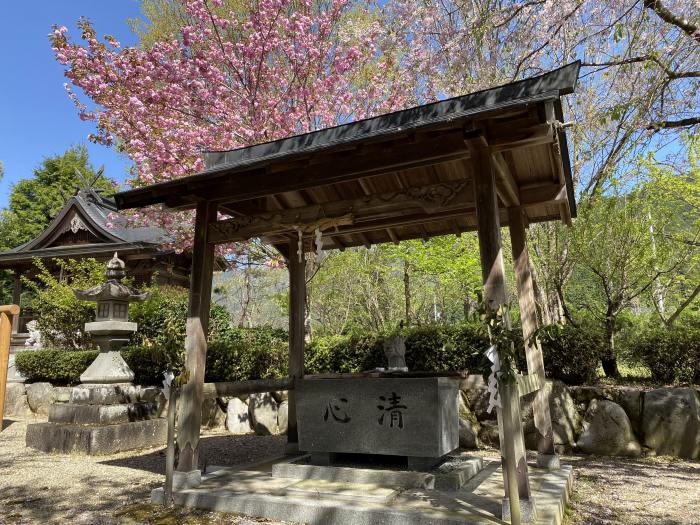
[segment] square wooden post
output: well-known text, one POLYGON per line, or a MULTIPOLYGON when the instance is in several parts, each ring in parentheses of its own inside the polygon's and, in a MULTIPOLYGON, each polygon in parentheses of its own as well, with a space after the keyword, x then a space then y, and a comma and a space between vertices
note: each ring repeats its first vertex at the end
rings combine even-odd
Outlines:
MULTIPOLYGON (((506 288, 499 215, 494 168, 489 148, 481 137, 468 141, 471 153, 480 255, 485 299, 493 309, 506 302, 506 288)), ((503 504, 503 516, 514 524, 536 520, 536 509, 531 495, 520 411, 519 392, 517 384, 498 383, 501 396, 501 407, 498 411, 499 432, 505 490, 505 496, 503 504)))
POLYGON ((525 217, 523 211, 519 206, 508 209, 510 235, 519 302, 522 328, 525 345, 528 373, 537 375, 540 381, 540 389, 536 392, 533 407, 534 421, 537 432, 538 450, 538 467, 554 469, 559 468, 559 462, 554 447, 552 427, 549 404, 549 396, 545 386, 545 374, 543 358, 541 347, 538 341, 532 337, 537 329, 537 321, 536 308, 525 227, 525 217))
MULTIPOLYGON (((21 292, 22 288, 21 281, 21 272, 15 269, 13 277, 13 296, 12 300, 14 304, 21 307, 21 292)), ((17 334, 19 326, 19 316, 15 315, 12 319, 12 334, 17 334)))
POLYGON ((187 473, 198 470, 198 460, 200 428, 202 416, 203 388, 207 347, 207 336, 211 298, 214 258, 214 245, 207 242, 207 231, 209 223, 216 220, 216 205, 208 202, 199 202, 196 211, 194 239, 192 251, 192 263, 185 345, 186 355, 186 369, 189 374, 188 382, 183 386, 180 397, 178 428, 178 437, 179 459, 177 467, 178 472, 187 473))
MULTIPOLYGON (((304 373, 305 312, 306 294, 305 260, 302 252, 301 258, 297 252, 298 248, 298 242, 294 240, 289 242, 289 257, 288 261, 289 281, 289 375, 292 379, 302 378, 304 373)), ((291 389, 288 394, 288 417, 287 440, 287 453, 298 453, 298 435, 295 398, 296 400, 295 390, 291 389)))
POLYGON ((20 310, 18 305, 4 305, 0 306, 0 432, 3 428, 4 406, 6 391, 8 366, 11 341, 11 334, 13 321, 18 315, 20 310))

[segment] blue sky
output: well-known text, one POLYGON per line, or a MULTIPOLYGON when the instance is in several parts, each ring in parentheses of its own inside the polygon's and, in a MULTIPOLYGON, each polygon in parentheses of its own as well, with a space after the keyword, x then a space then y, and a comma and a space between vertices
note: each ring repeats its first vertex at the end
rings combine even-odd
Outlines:
POLYGON ((122 182, 130 165, 128 158, 106 147, 89 143, 86 136, 95 129, 91 123, 80 121, 75 108, 64 91, 63 69, 54 59, 47 37, 53 24, 66 25, 72 37, 80 39, 75 24, 80 16, 87 16, 93 23, 99 35, 112 34, 124 45, 136 43, 136 39, 127 24, 127 18, 136 18, 139 14, 139 0, 38 0, 31 2, 2 2, 0 13, 4 27, 0 34, 1 64, 0 85, 0 159, 5 165, 5 174, 0 184, 0 208, 5 207, 12 184, 31 175, 33 170, 45 157, 60 154, 73 144, 87 144, 93 165, 98 166, 105 164, 105 175, 122 182))

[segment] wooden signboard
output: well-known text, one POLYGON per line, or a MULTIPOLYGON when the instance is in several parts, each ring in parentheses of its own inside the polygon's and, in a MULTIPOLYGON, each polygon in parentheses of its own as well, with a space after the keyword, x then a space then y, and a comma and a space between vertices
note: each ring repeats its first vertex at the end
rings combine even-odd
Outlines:
POLYGON ((10 348, 13 316, 19 315, 19 306, 15 305, 0 305, 0 431, 2 431, 3 426, 4 408, 10 348))

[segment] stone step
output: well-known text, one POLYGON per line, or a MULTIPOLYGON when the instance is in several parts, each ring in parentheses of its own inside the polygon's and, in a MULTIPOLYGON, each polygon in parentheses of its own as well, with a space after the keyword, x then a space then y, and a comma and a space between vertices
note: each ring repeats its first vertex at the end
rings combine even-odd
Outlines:
POLYGON ((322 498, 334 500, 349 501, 360 501, 366 503, 388 503, 396 497, 398 491, 394 489, 379 486, 374 484, 307 479, 286 487, 286 493, 291 496, 296 496, 306 498, 322 498))
POLYGON ((26 446, 45 452, 64 453, 81 453, 91 455, 101 455, 112 454, 123 451, 134 450, 162 446, 166 443, 167 429, 167 421, 162 418, 111 425, 97 426, 68 425, 48 422, 28 424, 26 435, 26 446))
POLYGON ((119 384, 84 384, 73 387, 71 394, 70 403, 74 404, 89 405, 114 405, 156 401, 163 395, 159 388, 155 387, 145 387, 135 386, 129 383, 121 383, 119 384))
POLYGON ((371 468, 364 466, 324 466, 314 465, 309 462, 310 456, 305 456, 277 463, 272 466, 272 477, 306 480, 320 480, 371 484, 383 487, 409 489, 423 489, 458 490, 462 487, 482 469, 484 464, 482 458, 462 455, 458 456, 449 456, 443 464, 428 472, 420 472, 408 470, 371 468))
POLYGON ((155 401, 135 403, 106 405, 89 405, 68 403, 54 404, 49 407, 48 418, 49 422, 66 424, 89 425, 104 425, 125 423, 158 418, 158 405, 155 401))

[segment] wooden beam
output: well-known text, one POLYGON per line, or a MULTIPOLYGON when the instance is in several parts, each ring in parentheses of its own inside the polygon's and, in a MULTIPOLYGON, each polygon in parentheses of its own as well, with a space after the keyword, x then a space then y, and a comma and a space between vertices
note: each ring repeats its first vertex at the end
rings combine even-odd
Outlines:
POLYGON ((312 227, 320 221, 351 217, 354 225, 399 217, 413 211, 419 211, 425 214, 455 210, 462 210, 473 202, 471 184, 467 179, 457 181, 443 182, 422 187, 413 187, 400 190, 322 204, 318 204, 215 221, 210 224, 209 242, 222 243, 246 240, 253 237, 269 236, 293 231, 300 226, 312 227))
MULTIPOLYGON (((405 226, 414 226, 432 222, 450 220, 474 212, 474 208, 473 204, 469 204, 461 208, 444 212, 439 212, 432 214, 418 213, 396 218, 391 218, 380 220, 374 222, 358 223, 346 226, 340 226, 336 229, 332 229, 324 232, 323 239, 333 239, 340 236, 354 235, 381 230, 386 230, 388 227, 397 228, 405 226)), ((278 243, 282 237, 276 234, 268 237, 263 237, 263 240, 268 243, 278 243)), ((420 238, 424 236, 424 233, 421 234, 411 238, 420 238)), ((407 239, 403 235, 400 239, 407 239)), ((352 245, 356 245, 364 244, 364 240, 362 243, 352 245)))
POLYGON ((554 129, 552 125, 548 124, 542 124, 523 129, 511 129, 511 126, 504 126, 502 130, 494 131, 493 129, 489 130, 489 142, 492 152, 501 152, 526 147, 531 147, 546 144, 551 144, 554 140, 554 129))
POLYGON ((492 161, 495 168, 496 176, 496 183, 498 194, 501 199, 507 207, 516 206, 520 204, 518 184, 515 181, 502 153, 497 152, 492 154, 492 161))
POLYGON ((205 399, 208 398, 231 397, 256 393, 263 393, 292 390, 294 386, 293 378, 289 377, 284 378, 264 379, 227 382, 203 383, 203 395, 205 399))
MULTIPOLYGON (((482 138, 478 137, 469 141, 473 170, 475 199, 477 216, 477 226, 485 301, 495 310, 506 301, 505 269, 504 268, 500 230, 500 220, 497 199, 495 169, 490 149, 482 138)), ((498 410, 498 416, 505 494, 508 499, 513 523, 520 523, 520 506, 533 504, 531 495, 520 412, 519 395, 517 385, 499 381, 499 387, 501 406, 498 410)), ((508 323, 507 317, 504 322, 508 323)))
MULTIPOLYGON (((401 169, 410 169, 464 158, 469 155, 462 139, 462 130, 427 137, 419 142, 384 143, 361 148, 359 152, 350 151, 320 156, 307 166, 271 172, 261 168, 247 171, 224 172, 189 181, 180 194, 191 194, 185 198, 175 195, 169 196, 165 203, 169 207, 192 206, 197 199, 226 203, 238 202, 271 194, 276 194, 386 174, 401 169)), ((167 189, 153 188, 154 195, 167 189)))
MULTIPOLYGON (((373 186, 369 180, 363 179, 358 179, 358 182, 364 194, 368 196, 373 194, 377 192, 373 189, 373 186)), ((396 244, 399 244, 395 234, 391 229, 387 227, 386 232, 390 239, 396 244)), ((403 189, 404 187, 398 174, 394 173, 395 177, 398 182, 400 188, 403 189)))
POLYGON ((207 338, 214 260, 214 245, 207 241, 207 229, 209 223, 216 218, 217 209, 215 204, 205 202, 197 204, 193 248, 193 252, 185 343, 186 359, 186 371, 189 375, 187 383, 182 388, 179 418, 178 444, 180 453, 177 470, 187 472, 198 469, 199 435, 202 415, 201 411, 207 347, 207 338))
MULTIPOLYGON (((530 270, 530 264, 525 226, 525 218, 522 208, 510 208, 509 213, 509 227, 520 311, 521 322, 525 347, 527 366, 529 374, 539 378, 540 385, 544 386, 545 380, 545 372, 542 352, 540 344, 534 337, 538 325, 532 276, 530 270)), ((549 395, 544 387, 537 391, 533 404, 534 421, 537 433, 538 449, 538 454, 550 458, 555 455, 552 426, 549 404, 549 395)), ((548 464, 544 457, 540 464, 548 464)))
MULTIPOLYGON (((289 375, 292 380, 303 378, 304 370, 305 312, 306 298, 305 260, 303 254, 299 258, 296 241, 290 239, 289 248, 290 256, 288 260, 289 286, 289 375)), ((295 446, 298 450, 298 437, 295 396, 294 390, 289 390, 287 441, 289 451, 292 452, 295 446)))

